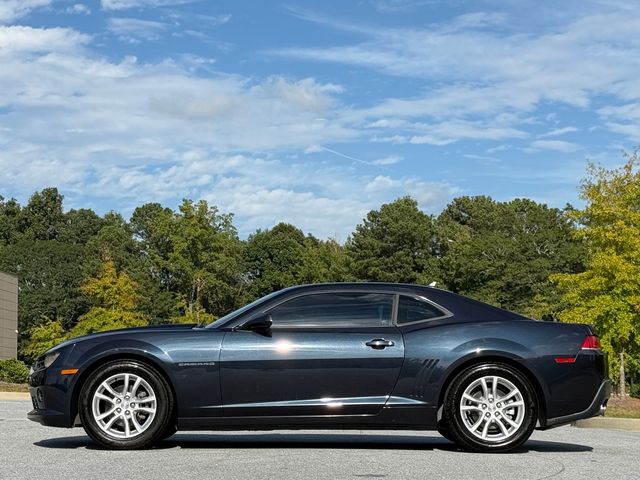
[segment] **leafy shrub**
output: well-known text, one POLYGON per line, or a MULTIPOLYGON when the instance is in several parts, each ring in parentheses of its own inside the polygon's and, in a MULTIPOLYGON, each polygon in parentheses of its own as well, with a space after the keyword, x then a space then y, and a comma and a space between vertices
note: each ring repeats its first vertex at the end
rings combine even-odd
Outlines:
POLYGON ((11 383, 26 383, 28 379, 29 370, 23 362, 15 359, 0 360, 0 381, 11 383))

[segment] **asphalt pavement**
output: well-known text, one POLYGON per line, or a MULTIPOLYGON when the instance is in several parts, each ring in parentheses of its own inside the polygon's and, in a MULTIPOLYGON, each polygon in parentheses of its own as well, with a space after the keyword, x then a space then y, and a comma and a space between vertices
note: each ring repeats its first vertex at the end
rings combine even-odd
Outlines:
POLYGON ((96 447, 80 428, 68 429, 46 428, 25 419, 31 403, 23 400, 1 400, 0 405, 0 479, 14 480, 25 479, 107 479, 111 480, 156 479, 246 479, 251 480, 356 479, 490 479, 494 480, 557 479, 640 479, 640 433, 587 428, 564 427, 537 433, 517 452, 508 454, 474 454, 463 452, 434 432, 330 431, 222 432, 180 432, 149 451, 108 451, 96 447))

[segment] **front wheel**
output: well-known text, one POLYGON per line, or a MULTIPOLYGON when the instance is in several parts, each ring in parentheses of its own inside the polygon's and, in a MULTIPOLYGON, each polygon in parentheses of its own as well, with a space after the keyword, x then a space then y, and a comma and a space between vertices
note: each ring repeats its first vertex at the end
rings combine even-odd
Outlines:
POLYGON ((162 438, 171 427, 173 404, 173 399, 169 387, 163 377, 154 369, 137 361, 126 360, 108 363, 91 374, 81 390, 79 401, 79 411, 84 429, 93 440, 102 446, 115 449, 135 449, 149 447, 162 438))
POLYGON ((527 379, 515 369, 507 365, 492 363, 472 367, 464 371, 456 377, 447 392, 443 412, 452 439, 464 449, 479 452, 503 452, 511 450, 523 444, 530 436, 535 426, 537 415, 535 395, 531 386, 527 379))

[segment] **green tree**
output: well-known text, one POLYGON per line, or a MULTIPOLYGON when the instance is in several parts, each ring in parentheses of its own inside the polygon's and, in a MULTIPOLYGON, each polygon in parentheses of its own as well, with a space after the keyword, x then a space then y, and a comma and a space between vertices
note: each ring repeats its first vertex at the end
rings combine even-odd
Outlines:
POLYGON ((305 239, 305 248, 302 258, 302 264, 299 271, 299 275, 298 279, 300 283, 333 282, 338 282, 349 281, 354 279, 350 273, 348 263, 349 259, 345 248, 333 239, 323 241, 309 235, 305 239))
POLYGON ((82 286, 83 291, 91 301, 92 306, 90 310, 79 318, 77 324, 69 330, 67 337, 73 337, 106 330, 147 325, 148 319, 136 309, 139 300, 138 287, 124 271, 117 272, 114 262, 108 258, 103 264, 98 276, 88 279, 82 286))
POLYGON ((147 245, 134 236, 134 228, 123 219, 121 215, 110 211, 103 219, 102 228, 87 242, 88 258, 85 269, 85 276, 94 276, 100 271, 102 258, 110 258, 114 263, 118 271, 124 270, 139 287, 140 291, 145 293, 139 298, 138 309, 149 317, 155 323, 165 323, 173 316, 177 314, 176 299, 176 294, 167 288, 163 286, 156 272, 153 261, 148 252, 147 245))
POLYGON ((300 277, 305 251, 305 235, 301 230, 289 224, 281 223, 270 229, 257 231, 248 238, 244 251, 244 267, 250 287, 249 292, 251 298, 256 298, 288 286, 295 285, 300 277))
POLYGON ((21 210, 20 204, 14 199, 5 200, 0 194, 0 248, 4 245, 8 245, 15 242, 19 233, 19 225, 21 210))
POLYGON ((181 214, 176 216, 176 224, 171 236, 172 249, 168 258, 169 266, 178 287, 187 312, 192 314, 201 309, 209 313, 216 315, 236 307, 242 294, 241 274, 240 269, 241 251, 236 229, 232 222, 232 215, 219 213, 217 207, 210 207, 204 199, 195 204, 189 200, 184 200, 179 209, 181 214))
POLYGON ((347 258, 343 247, 333 240, 322 241, 311 235, 306 236, 301 230, 289 224, 280 223, 270 229, 259 230, 250 236, 245 245, 243 258, 246 279, 249 283, 249 296, 253 299, 286 287, 303 283, 328 282, 343 281, 348 279, 347 266, 347 258))
POLYGON ((241 245, 234 226, 232 215, 220 213, 217 208, 202 200, 196 203, 185 199, 176 213, 157 204, 147 204, 137 208, 132 216, 131 223, 135 236, 143 246, 143 250, 150 263, 151 274, 165 292, 172 292, 175 309, 170 316, 178 321, 188 321, 205 322, 238 306, 242 300, 244 293, 241 268, 241 245))
POLYGON ((77 323, 69 329, 65 329, 61 321, 51 319, 31 328, 29 332, 29 337, 23 350, 23 356, 31 362, 39 355, 66 339, 101 331, 147 325, 147 317, 136 309, 139 300, 138 287, 123 270, 118 273, 113 260, 106 260, 101 266, 100 271, 97 276, 88 278, 82 285, 81 289, 91 304, 89 311, 79 317, 77 323))
POLYGON ((571 274, 556 274, 551 277, 562 293, 567 306, 560 314, 561 321, 593 324, 601 338, 604 349, 608 352, 612 372, 617 366, 619 391, 625 395, 625 354, 629 357, 630 363, 637 365, 640 348, 640 243, 640 159, 637 152, 626 156, 626 163, 622 168, 608 170, 591 164, 581 186, 581 196, 586 202, 585 208, 573 211, 572 216, 583 226, 575 232, 576 237, 584 241, 587 246, 586 267, 583 272, 571 274))
POLYGON ((64 328, 69 328, 74 324, 79 316, 88 310, 88 302, 80 287, 84 277, 82 266, 85 260, 85 248, 81 245, 64 243, 54 240, 36 240, 24 238, 13 244, 0 249, 0 270, 17 275, 19 279, 19 296, 18 311, 19 351, 21 352, 30 331, 33 327, 51 320, 58 320, 64 328))
POLYGON ((63 196, 58 192, 57 188, 45 188, 41 192, 37 192, 32 195, 27 205, 23 208, 19 227, 20 231, 25 237, 36 240, 56 240, 65 226, 63 207, 63 196))
POLYGON ((558 272, 575 272, 582 268, 583 245, 573 238, 574 224, 565 212, 527 199, 516 199, 509 202, 497 202, 487 196, 455 198, 445 209, 436 220, 441 273, 445 286, 455 292, 470 296, 486 302, 531 316, 550 320, 556 318, 561 302, 548 279, 550 274, 558 272))
POLYGON ((368 213, 362 224, 358 225, 347 243, 346 247, 350 262, 351 273, 359 280, 416 283, 429 283, 437 279, 437 261, 434 250, 434 230, 432 218, 419 210, 416 201, 409 197, 403 197, 368 213))
POLYGON ((93 210, 87 209, 73 209, 63 214, 63 222, 57 239, 64 243, 80 244, 84 245, 97 234, 104 224, 104 220, 97 215, 93 210))

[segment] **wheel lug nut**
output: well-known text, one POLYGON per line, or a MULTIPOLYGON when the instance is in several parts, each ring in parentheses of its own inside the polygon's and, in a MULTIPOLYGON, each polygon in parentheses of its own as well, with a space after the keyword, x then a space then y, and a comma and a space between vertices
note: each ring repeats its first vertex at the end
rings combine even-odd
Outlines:
POLYGON ((117 400, 116 398, 116 403, 119 403, 117 404, 121 403, 121 399, 119 397, 117 400))
POLYGON ((490 417, 490 413, 488 411, 485 415, 487 418, 490 417))
POLYGON ((499 408, 501 407, 501 403, 499 402, 495 405, 499 408))
POLYGON ((130 404, 131 408, 135 408, 135 403, 132 403, 130 404))
POLYGON ((121 409, 119 408, 118 407, 116 411, 119 413, 121 412, 121 409))
POLYGON ((126 410, 125 413, 128 417, 130 414, 129 410, 126 410))
POLYGON ((486 404, 482 404, 482 409, 486 409, 487 407, 487 405, 486 404))

